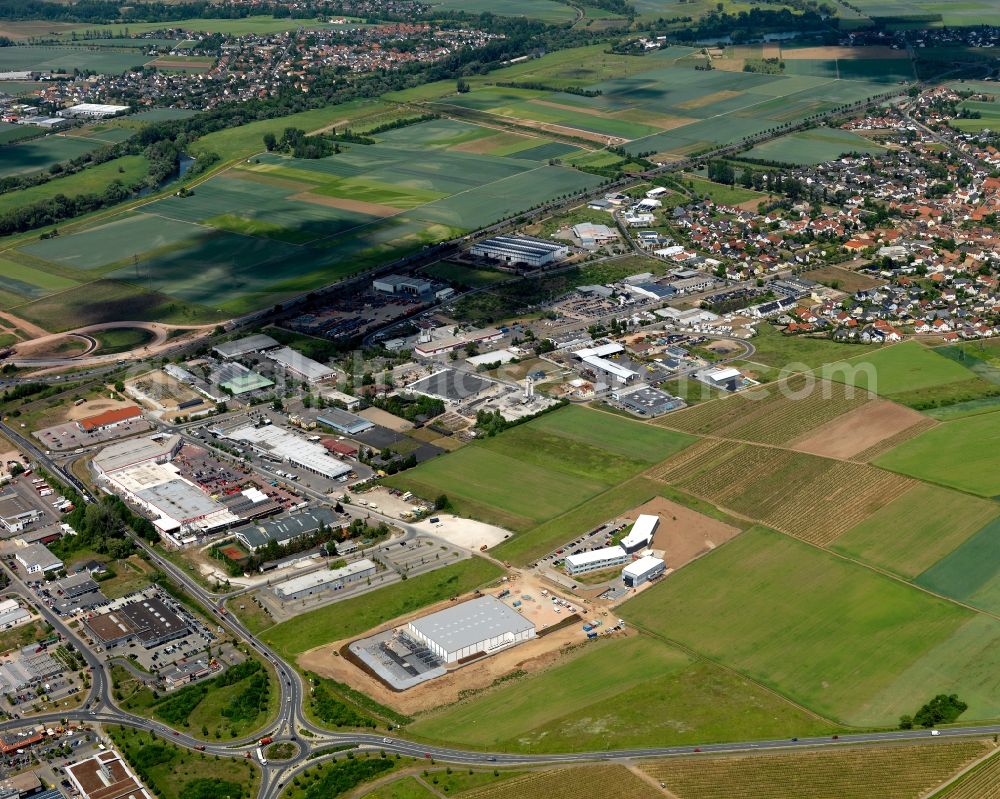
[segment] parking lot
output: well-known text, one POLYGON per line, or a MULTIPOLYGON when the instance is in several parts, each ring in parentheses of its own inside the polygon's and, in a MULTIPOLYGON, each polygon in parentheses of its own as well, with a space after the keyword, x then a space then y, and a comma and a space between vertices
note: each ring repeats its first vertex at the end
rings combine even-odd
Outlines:
POLYGON ((37 431, 32 434, 46 450, 57 452, 87 447, 147 432, 152 429, 152 425, 143 418, 126 420, 110 428, 84 432, 76 421, 67 422, 37 431))

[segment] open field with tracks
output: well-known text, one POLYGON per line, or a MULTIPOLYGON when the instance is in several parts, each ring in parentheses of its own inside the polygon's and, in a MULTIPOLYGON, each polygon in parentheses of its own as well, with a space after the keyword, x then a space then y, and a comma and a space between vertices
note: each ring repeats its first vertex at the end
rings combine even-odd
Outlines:
POLYGON ((883 153, 886 149, 857 134, 844 130, 822 127, 790 134, 755 146, 746 153, 744 157, 797 165, 818 164, 836 159, 845 154, 856 153, 883 153))
POLYGON ((942 423, 880 456, 875 461, 878 466, 925 480, 987 497, 1000 496, 1000 473, 995 467, 995 457, 1000 445, 1000 425, 996 413, 985 413, 942 423))
POLYGON ((871 747, 848 747, 824 751, 810 751, 671 759, 644 762, 640 767, 655 779, 666 783, 668 791, 679 799, 782 799, 793 796, 802 799, 833 797, 840 799, 917 799, 992 750, 992 744, 984 740, 940 743, 906 744, 871 747))
POLYGON ((994 648, 1000 637, 1000 622, 977 614, 785 536, 755 527, 620 607, 619 612, 628 621, 739 670, 829 718, 857 725, 894 724, 901 714, 913 712, 934 693, 959 691, 970 707, 962 720, 993 718, 1000 713, 1000 700, 995 693, 995 675, 1000 656, 994 648))
POLYGON ((647 476, 668 483, 718 505, 815 544, 825 545, 913 485, 913 481, 862 464, 839 461, 781 449, 729 441, 704 440, 647 472, 647 476))
POLYGON ((834 550, 889 570, 911 580, 950 553, 1000 514, 1000 504, 935 486, 919 483, 874 513, 858 525, 837 538, 829 547, 834 550))
POLYGON ((588 643, 565 655, 550 668, 523 677, 423 717, 409 727, 416 736, 507 751, 550 752, 732 740, 744 735, 778 737, 803 733, 825 734, 834 728, 742 678, 646 636, 614 637, 588 643))

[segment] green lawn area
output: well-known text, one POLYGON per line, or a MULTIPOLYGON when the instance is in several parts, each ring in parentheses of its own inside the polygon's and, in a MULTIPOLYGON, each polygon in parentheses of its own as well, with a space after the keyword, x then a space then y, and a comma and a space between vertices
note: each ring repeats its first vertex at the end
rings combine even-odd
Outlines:
POLYGON ((707 196, 716 203, 727 205, 735 205, 754 200, 764 200, 769 195, 737 186, 730 186, 713 182, 696 176, 684 175, 681 181, 697 194, 707 196))
POLYGON ((831 549, 889 570, 908 579, 915 577, 959 546, 988 522, 1000 515, 1000 504, 924 483, 920 483, 876 512, 859 525, 843 534, 831 545, 831 549))
POLYGON ((0 632, 0 653, 6 653, 14 649, 26 646, 36 641, 42 640, 52 632, 48 624, 37 621, 28 621, 30 622, 0 632))
POLYGON ((931 482, 988 497, 1000 497, 1000 471, 996 467, 996 455, 1000 448, 1000 416, 995 412, 945 422, 902 444, 875 460, 875 465, 931 482))
POLYGON ((226 797, 230 799, 248 799, 257 795, 260 773, 253 760, 230 757, 216 757, 187 749, 155 737, 152 733, 111 725, 106 728, 113 741, 127 760, 159 799, 186 799, 190 795, 226 797), (203 780, 216 780, 209 793, 192 794, 197 786, 192 784, 203 780))
POLYGON ((338 603, 330 608, 322 608, 302 614, 262 632, 260 638, 276 649, 281 656, 289 658, 320 645, 362 633, 384 622, 453 596, 460 595, 496 579, 502 574, 502 570, 490 562, 474 557, 338 603))
POLYGON ((362 799, 436 799, 436 795, 414 777, 405 777, 393 781, 363 795, 362 799))
POLYGON ((1000 613, 1000 560, 996 557, 1000 548, 1000 520, 995 519, 918 577, 916 582, 920 585, 934 591, 960 600, 993 613, 1000 613))
MULTIPOLYGON (((995 693, 995 675, 1000 667, 1000 647, 985 659, 981 647, 971 648, 960 632, 975 617, 974 613, 775 532, 755 527, 619 607, 625 619, 735 668, 829 718, 855 725, 893 725, 901 714, 910 713, 943 688, 958 690, 970 706, 967 719, 991 718, 1000 713, 1000 696, 995 693), (921 677, 903 681, 903 675, 933 662, 936 668, 921 677)), ((989 637, 1000 636, 1000 622, 988 620, 996 630, 989 637)))
POLYGON ((475 747, 536 753, 589 750, 829 733, 832 727, 746 680, 705 661, 697 660, 664 643, 644 635, 630 638, 607 638, 588 643, 579 654, 563 660, 548 670, 515 681, 480 696, 475 696, 418 720, 407 729, 415 736, 475 747))
POLYGON ((149 163, 144 155, 129 155, 89 167, 71 175, 56 178, 40 185, 0 194, 0 213, 4 213, 20 207, 52 198, 59 194, 71 197, 81 194, 100 194, 113 182, 117 180, 127 186, 143 178, 148 172, 149 163))
POLYGON ((911 340, 880 349, 864 352, 845 361, 831 364, 820 373, 829 379, 868 389, 882 396, 892 398, 905 397, 911 393, 926 397, 928 390, 949 384, 965 382, 975 378, 974 374, 955 361, 942 356, 918 342, 911 340))
POLYGON ((98 340, 100 354, 111 354, 125 352, 141 347, 153 340, 153 335, 148 331, 138 328, 116 328, 99 332, 93 335, 98 340))
POLYGON ((800 336, 785 336, 769 324, 758 325, 758 334, 749 341, 757 350, 749 359, 771 367, 793 371, 803 371, 856 356, 860 353, 871 353, 871 349, 862 349, 856 345, 838 343, 826 338, 811 338, 800 336))
POLYGON ((440 262, 423 269, 424 274, 431 278, 470 288, 478 288, 512 280, 513 276, 509 273, 485 269, 479 269, 449 262, 440 262))

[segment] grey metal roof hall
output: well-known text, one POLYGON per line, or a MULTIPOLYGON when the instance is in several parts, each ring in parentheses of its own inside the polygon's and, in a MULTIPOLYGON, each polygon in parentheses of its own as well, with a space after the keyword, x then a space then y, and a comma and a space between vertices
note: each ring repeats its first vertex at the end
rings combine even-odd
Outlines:
POLYGON ((279 342, 269 336, 262 334, 258 334, 217 345, 212 349, 224 358, 231 358, 280 346, 279 342))
POLYGON ((535 628, 533 624, 494 596, 487 595, 450 607, 409 623, 412 628, 448 652, 455 652, 509 632, 516 634, 535 628))

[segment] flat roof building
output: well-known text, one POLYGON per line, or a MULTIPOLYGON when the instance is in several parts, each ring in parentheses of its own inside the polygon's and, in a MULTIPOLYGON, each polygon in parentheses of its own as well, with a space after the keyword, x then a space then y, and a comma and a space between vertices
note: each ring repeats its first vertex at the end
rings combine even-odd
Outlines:
POLYGON ((317 417, 317 422, 344 435, 357 435, 374 427, 374 423, 365 418, 338 408, 325 408, 317 417))
POLYGON ((83 799, 152 799, 151 795, 132 772, 118 753, 112 750, 100 751, 92 757, 65 767, 65 773, 76 790, 83 799))
POLYGON ((391 294, 401 294, 416 297, 429 297, 433 292, 433 284, 425 279, 396 274, 393 274, 373 280, 372 287, 374 291, 391 294))
POLYGON ((298 378, 310 383, 320 382, 335 376, 336 371, 318 362, 303 355, 290 347, 282 347, 282 348, 270 351, 265 356, 270 359, 298 378))
POLYGON ((337 569, 326 569, 314 572, 279 583, 273 589, 279 600, 290 601, 331 590, 339 590, 348 585, 368 579, 376 574, 377 566, 370 559, 364 558, 337 569))
POLYGON ((251 353, 259 352, 279 347, 280 343, 271 337, 263 334, 259 334, 246 337, 229 342, 223 343, 213 347, 213 351, 227 360, 251 353))
POLYGON ((566 258, 569 253, 568 246, 532 237, 502 235, 476 242, 470 249, 471 255, 513 265, 524 265, 537 268, 566 258))
POLYGON ((523 617, 516 611, 492 595, 488 595, 464 602, 410 622, 407 626, 407 633, 416 640, 426 645, 430 651, 446 663, 451 663, 480 654, 491 654, 535 637, 536 632, 534 624, 523 617))
POLYGON ((102 449, 100 453, 93 458, 92 462, 100 476, 130 467, 149 462, 166 463, 180 449, 182 442, 181 436, 176 435, 135 438, 113 444, 102 449))
POLYGON ((629 559, 628 553, 620 546, 613 546, 566 556, 564 562, 567 573, 572 576, 610 568, 626 563, 629 559))
POLYGON ((223 364, 212 372, 210 378, 212 383, 216 383, 223 389, 235 396, 271 387, 275 384, 270 380, 238 363, 231 362, 223 364))
POLYGON ((335 528, 341 527, 340 520, 332 508, 318 506, 289 515, 269 520, 259 525, 240 529, 236 536, 248 549, 255 552, 273 541, 279 545, 287 543, 300 537, 312 534, 322 527, 335 528))
POLYGON ((129 106, 125 105, 119 105, 88 103, 82 103, 57 111, 57 115, 65 117, 75 117, 104 118, 114 116, 129 111, 129 106))
POLYGON ((648 386, 641 386, 633 389, 613 391, 611 397, 627 410, 638 415, 650 418, 684 407, 686 403, 681 399, 659 389, 648 386))
POLYGON ((651 544, 654 534, 659 524, 659 516, 647 514, 640 514, 628 534, 620 542, 621 547, 628 553, 632 553, 647 547, 651 544))
POLYGON ((0 496, 0 527, 10 533, 20 533, 44 515, 42 511, 28 503, 25 499, 15 493, 0 496))
POLYGON ((259 427, 245 425, 229 431, 225 434, 228 439, 247 442, 257 451, 263 454, 278 458, 289 464, 330 479, 336 479, 352 472, 351 466, 330 455, 325 447, 289 431, 274 425, 259 427))
POLYGON ((622 579, 627 587, 634 588, 660 576, 665 572, 665 562, 660 558, 648 555, 635 561, 624 568, 622 572, 622 579))
POLYGON ((122 408, 114 409, 78 420, 77 424, 83 432, 92 432, 114 428, 123 422, 141 417, 141 410, 134 405, 122 408))
POLYGON ((64 566, 63 562, 49 551, 43 544, 37 543, 17 548, 14 553, 16 558, 23 566, 28 575, 43 575, 48 572, 61 570, 64 566))
POLYGON ((190 630, 189 624, 157 596, 148 597, 140 596, 137 600, 124 605, 117 609, 85 619, 84 625, 94 640, 109 648, 136 638, 147 649, 186 635, 190 630))
POLYGON ((467 372, 462 372, 452 369, 444 369, 405 387, 407 391, 451 402, 459 402, 475 396, 494 386, 494 382, 467 372))

